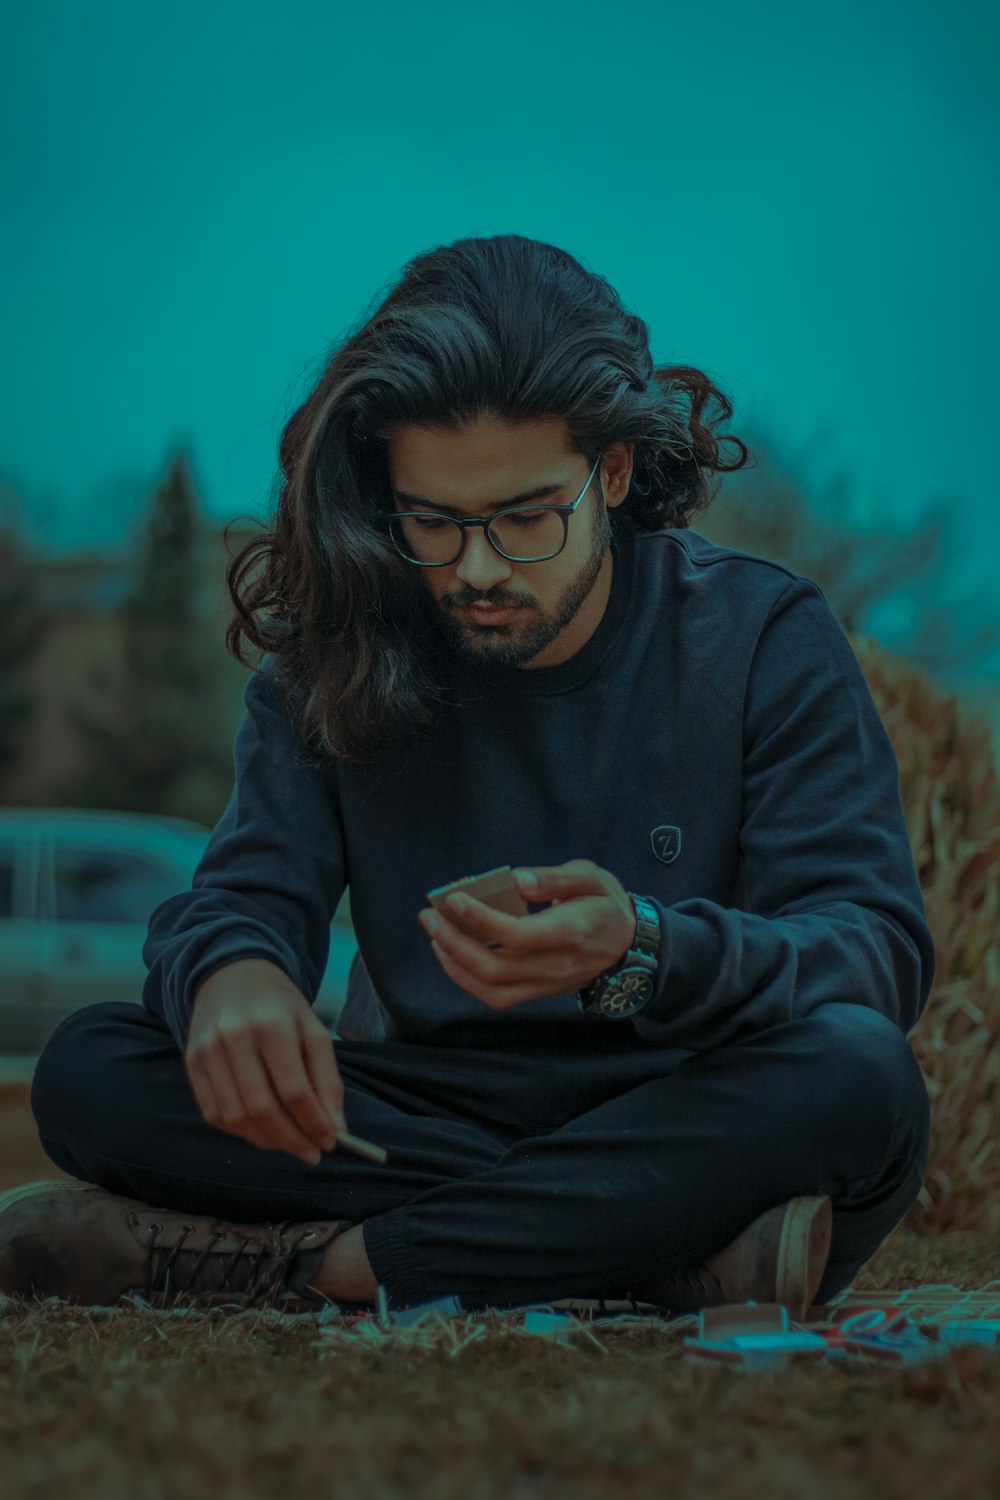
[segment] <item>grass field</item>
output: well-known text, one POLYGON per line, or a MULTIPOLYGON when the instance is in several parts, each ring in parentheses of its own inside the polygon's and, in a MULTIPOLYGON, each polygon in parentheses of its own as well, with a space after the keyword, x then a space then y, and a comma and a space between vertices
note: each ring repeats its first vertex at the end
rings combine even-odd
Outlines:
MULTIPOLYGON (((995 1500, 1000 1493, 1000 1351, 970 1345, 926 1365, 893 1370, 857 1363, 753 1373, 705 1368, 684 1355, 681 1331, 643 1322, 581 1326, 568 1347, 528 1333, 508 1315, 472 1315, 429 1327, 380 1329, 375 1318, 293 1318, 272 1313, 160 1312, 128 1303, 111 1311, 7 1299, 0 1310, 0 1492, 5 1500, 28 1498, 246 1500, 250 1497, 335 1496, 339 1500, 488 1500, 547 1495, 574 1500, 682 1495, 884 1497, 925 1495, 953 1500, 995 1500)), ((943 1283, 974 1289, 1000 1275, 1000 1250, 969 1234, 929 1240, 900 1227, 856 1277, 855 1290, 943 1283)), ((0 1186, 62 1175, 37 1142, 24 1088, 0 1091, 0 1186)))

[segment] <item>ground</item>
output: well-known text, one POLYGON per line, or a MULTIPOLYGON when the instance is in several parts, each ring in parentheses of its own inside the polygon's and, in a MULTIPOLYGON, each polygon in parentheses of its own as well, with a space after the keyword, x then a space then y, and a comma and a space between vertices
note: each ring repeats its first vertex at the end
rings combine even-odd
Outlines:
MULTIPOLYGON (((1000 1349, 966 1346, 929 1365, 894 1370, 856 1363, 753 1373, 707 1368, 685 1356, 682 1332, 644 1323, 603 1324, 576 1333, 567 1347, 529 1333, 509 1316, 469 1316, 431 1327, 382 1331, 374 1318, 318 1322, 259 1312, 167 1314, 129 1304, 109 1312, 52 1303, 31 1307, 12 1299, 0 1311, 0 1445, 5 1500, 72 1494, 73 1499, 244 1500, 307 1494, 350 1500, 514 1500, 522 1495, 584 1500, 671 1495, 878 1497, 887 1500, 925 1492, 940 1500, 996 1500, 1000 1485, 1000 1349)), ((854 1280, 857 1290, 942 1283, 972 1289, 1000 1275, 996 1248, 967 1233, 932 1240, 901 1227, 854 1280)), ((60 1174, 39 1147, 24 1089, 0 1091, 0 1187, 60 1174)))

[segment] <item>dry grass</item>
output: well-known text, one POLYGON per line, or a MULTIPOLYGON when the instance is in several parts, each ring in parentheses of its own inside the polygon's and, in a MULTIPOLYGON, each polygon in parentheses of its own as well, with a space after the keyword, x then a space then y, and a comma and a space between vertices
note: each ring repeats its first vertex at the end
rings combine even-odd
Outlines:
POLYGON ((9 1498, 67 1492, 81 1500, 94 1496, 282 1497, 312 1488, 341 1497, 416 1496, 440 1500, 532 1494, 581 1498, 724 1489, 728 1495, 908 1495, 929 1483, 936 1497, 996 1496, 1000 1472, 1000 1353, 972 1347, 954 1351, 940 1364, 896 1371, 839 1367, 752 1374, 701 1368, 685 1358, 678 1339, 651 1328, 604 1329, 567 1349, 480 1316, 430 1330, 360 1336, 263 1313, 169 1317, 131 1307, 102 1318, 63 1306, 9 1317, 1 1323, 5 1492, 9 1498))
MULTIPOLYGON (((648 1323, 600 1323, 578 1330, 570 1347, 527 1333, 512 1314, 467 1315, 445 1324, 382 1331, 374 1317, 319 1320, 257 1311, 164 1313, 129 1303, 111 1311, 10 1299, 0 1310, 0 1372, 3 1500, 69 1494, 75 1499, 231 1500, 313 1493, 345 1500, 489 1500, 541 1495, 576 1500, 670 1494, 909 1497, 917 1486, 947 1500, 993 1500, 1000 1490, 1000 1350, 972 1347, 952 1351, 932 1365, 892 1371, 858 1364, 746 1374, 702 1367, 685 1356, 681 1340, 691 1329, 648 1323)), ((995 1246, 971 1230, 929 1238, 901 1225, 854 1281, 857 1290, 945 1283, 979 1288, 996 1274, 995 1246)), ((0 1097, 3 1185, 61 1174, 41 1152, 22 1088, 0 1097)))
POLYGON ((912 851, 935 944, 937 963, 934 985, 925 1012, 910 1038, 932 1101, 932 1138, 924 1187, 904 1223, 921 1230, 976 1229, 1000 1242, 1000 824, 1000 786, 989 724, 954 694, 945 694, 923 672, 866 637, 850 639, 896 754, 900 772, 900 791, 912 851))

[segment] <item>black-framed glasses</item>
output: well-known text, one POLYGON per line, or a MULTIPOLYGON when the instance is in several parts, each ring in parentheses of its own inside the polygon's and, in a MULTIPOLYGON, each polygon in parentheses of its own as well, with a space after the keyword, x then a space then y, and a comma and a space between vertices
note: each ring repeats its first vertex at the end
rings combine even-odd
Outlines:
POLYGON ((501 556, 514 561, 542 561, 557 555, 564 548, 567 538, 569 520, 583 500, 600 463, 599 456, 575 502, 565 505, 518 506, 496 512, 492 517, 471 517, 459 519, 423 511, 386 511, 377 513, 374 519, 388 525, 393 542, 403 557, 414 564, 426 567, 451 565, 458 560, 464 550, 466 527, 482 526, 490 543, 501 556))

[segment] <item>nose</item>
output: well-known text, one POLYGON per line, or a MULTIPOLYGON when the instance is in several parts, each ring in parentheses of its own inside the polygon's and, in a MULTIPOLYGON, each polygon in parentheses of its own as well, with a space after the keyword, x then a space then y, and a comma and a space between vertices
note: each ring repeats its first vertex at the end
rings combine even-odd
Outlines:
POLYGON ((467 528, 465 549, 456 567, 456 577, 469 587, 481 593, 486 592, 498 582, 511 576, 511 564, 494 549, 485 535, 485 529, 481 527, 467 528))

